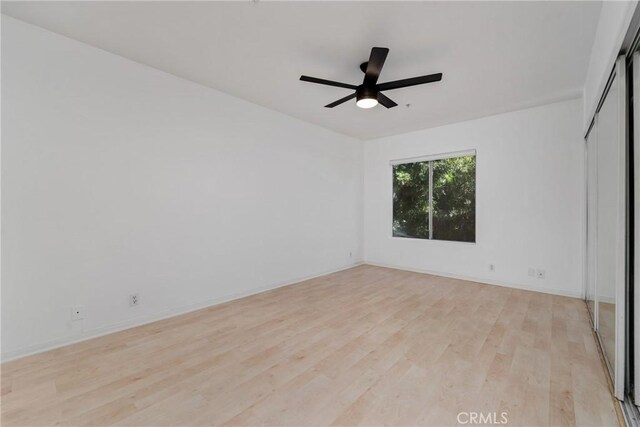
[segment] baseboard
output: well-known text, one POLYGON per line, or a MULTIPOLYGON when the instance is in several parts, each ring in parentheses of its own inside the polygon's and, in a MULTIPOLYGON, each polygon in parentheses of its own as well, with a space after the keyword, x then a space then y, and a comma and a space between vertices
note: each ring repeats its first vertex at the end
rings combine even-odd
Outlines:
POLYGON ((601 295, 598 295, 598 301, 601 302, 611 304, 615 304, 616 300, 615 297, 605 297, 601 295))
POLYGON ((450 278, 497 286, 522 290, 524 290, 549 294, 583 299, 583 296, 581 292, 576 293, 564 290, 552 288, 534 287, 516 283, 496 281, 487 279, 468 276, 454 274, 443 272, 413 268, 397 265, 372 261, 364 261, 363 264, 401 270, 450 278))
POLYGON ((2 363, 63 347, 143 325, 151 323, 231 301, 239 299, 271 290, 288 286, 308 280, 352 268, 363 264, 363 262, 356 262, 346 266, 299 278, 272 286, 262 286, 244 292, 198 301, 178 307, 148 315, 89 330, 78 336, 68 337, 63 337, 42 343, 7 352, 3 352, 0 356, 2 363))

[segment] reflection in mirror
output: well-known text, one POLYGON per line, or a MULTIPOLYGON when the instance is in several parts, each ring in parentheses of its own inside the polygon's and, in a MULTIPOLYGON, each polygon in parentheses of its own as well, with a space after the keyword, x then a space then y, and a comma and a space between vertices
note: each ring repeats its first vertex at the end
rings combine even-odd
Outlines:
POLYGON ((596 218, 597 203, 596 199, 597 177, 596 173, 597 161, 597 140, 596 136, 597 132, 595 126, 587 137, 587 186, 588 190, 587 199, 587 275, 586 301, 592 321, 595 326, 595 297, 596 275, 596 241, 597 237, 596 218))
POLYGON ((617 249, 619 245, 617 231, 617 219, 619 215, 619 199, 622 195, 618 187, 619 167, 618 104, 617 84, 613 83, 602 106, 597 119, 597 172, 596 223, 597 229, 596 246, 596 278, 598 309, 598 332, 603 345, 605 355, 611 370, 615 373, 615 310, 616 259, 617 249))

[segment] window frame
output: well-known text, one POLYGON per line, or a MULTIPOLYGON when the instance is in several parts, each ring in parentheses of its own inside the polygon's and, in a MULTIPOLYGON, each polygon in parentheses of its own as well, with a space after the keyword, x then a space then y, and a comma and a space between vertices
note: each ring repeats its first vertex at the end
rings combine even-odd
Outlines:
POLYGON ((390 218, 389 222, 390 226, 390 238, 395 239, 458 244, 471 245, 476 245, 477 241, 477 198, 478 186, 477 173, 478 155, 476 149, 463 150, 430 155, 428 155, 390 160, 389 165, 391 186, 390 187, 390 211, 389 209, 390 218), (409 237, 394 236, 393 229, 393 190, 394 166, 410 163, 430 162, 447 159, 466 156, 474 156, 476 160, 476 179, 474 191, 474 197, 476 201, 474 215, 476 219, 476 227, 475 238, 473 242, 435 239, 433 237, 432 217, 433 213, 433 168, 431 162, 429 168, 429 238, 409 237))

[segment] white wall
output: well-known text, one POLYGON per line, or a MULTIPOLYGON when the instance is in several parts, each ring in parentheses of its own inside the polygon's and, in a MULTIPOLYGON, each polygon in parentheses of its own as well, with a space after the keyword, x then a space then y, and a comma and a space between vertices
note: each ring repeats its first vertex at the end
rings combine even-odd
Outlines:
POLYGON ((585 133, 595 113, 596 108, 620 50, 637 4, 635 1, 603 1, 595 37, 591 53, 584 89, 584 113, 583 134, 585 133))
POLYGON ((572 296, 581 296, 584 204, 583 100, 569 101, 362 143, 7 17, 2 16, 2 295, 2 356, 4 360, 342 268, 362 261, 572 296), (469 149, 477 149, 477 244, 391 238, 391 160, 469 149), (76 323, 70 320, 70 306, 83 305, 87 318, 76 323), (545 280, 527 276, 529 267, 546 269, 545 280), (130 309, 127 296, 139 292, 142 305, 130 309))
POLYGON ((582 265, 584 218, 584 144, 581 134, 582 101, 578 99, 367 142, 364 146, 365 202, 365 262, 435 273, 571 296, 582 296, 582 265), (392 185, 390 161, 469 149, 477 149, 476 244, 397 238, 391 237, 392 207, 391 203, 392 185), (527 274, 530 267, 546 269, 546 279, 538 279, 527 274), (488 270, 491 263, 495 264, 495 272, 488 270))
POLYGON ((362 259, 362 143, 7 17, 2 16, 2 250, 2 358, 7 359, 46 348, 352 265, 362 259), (84 305, 87 318, 78 322, 70 322, 70 306, 84 305), (127 296, 139 292, 142 304, 130 309, 127 296))

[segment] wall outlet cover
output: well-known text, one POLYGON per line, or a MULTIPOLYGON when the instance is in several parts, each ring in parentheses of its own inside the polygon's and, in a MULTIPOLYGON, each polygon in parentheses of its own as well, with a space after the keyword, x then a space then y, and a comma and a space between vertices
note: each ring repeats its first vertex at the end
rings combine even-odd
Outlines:
POLYGON ((140 294, 131 294, 129 297, 129 305, 133 307, 139 305, 140 300, 139 295, 140 294))

